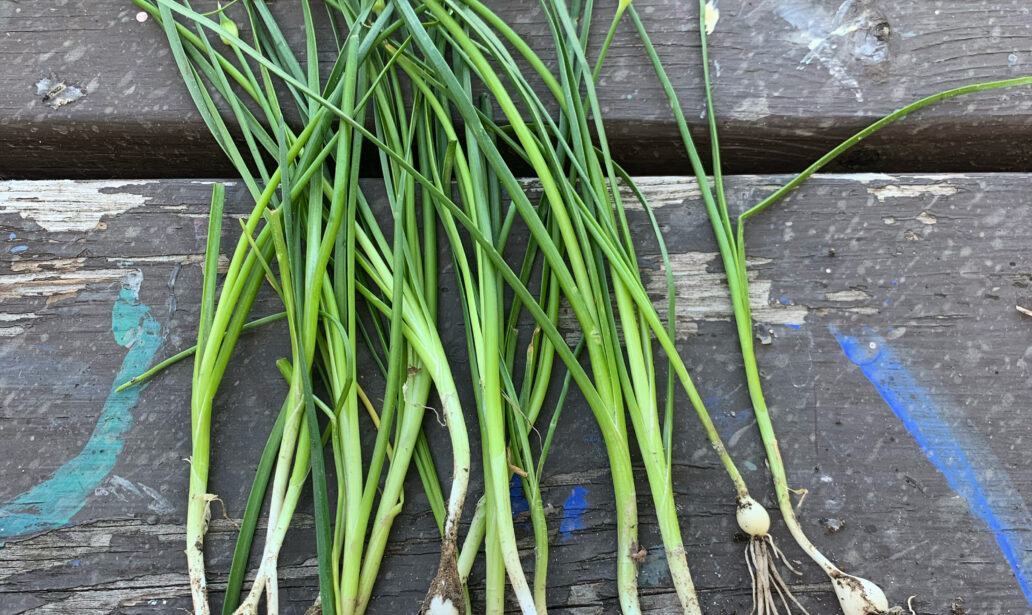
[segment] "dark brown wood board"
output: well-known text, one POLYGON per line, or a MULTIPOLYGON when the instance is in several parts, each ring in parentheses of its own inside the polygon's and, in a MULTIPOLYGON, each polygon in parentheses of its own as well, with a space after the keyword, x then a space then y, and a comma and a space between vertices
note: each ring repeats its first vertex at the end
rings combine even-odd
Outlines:
MULTIPOLYGON (((1020 584, 1032 575, 1029 450, 1031 320, 1014 307, 1027 304, 1032 265, 1032 176, 1022 175, 868 175, 820 175, 752 223, 748 236, 757 338, 758 357, 792 485, 809 491, 799 505, 801 523, 819 547, 846 570, 878 581, 898 605, 914 594, 915 613, 1008 614, 1026 613, 1030 603, 1020 584)), ((193 343, 210 181, 0 182, 0 543, 0 614, 173 613, 188 606, 183 539, 187 475, 189 367, 175 366, 143 388, 115 396, 112 386, 135 371, 193 343)), ((716 252, 693 179, 667 177, 641 179, 668 239, 678 282, 679 347, 719 428, 756 497, 772 508, 769 481, 750 408, 716 252)), ((612 495, 601 437, 581 399, 574 394, 563 416, 544 477, 544 496, 551 533, 549 595, 555 614, 615 613, 612 495)), ((733 519, 732 489, 684 399, 677 400, 674 488, 690 564, 707 614, 749 613, 748 577, 733 519)), ((231 517, 239 517, 264 437, 285 390, 272 361, 290 352, 281 324, 243 337, 215 407, 212 490, 221 496, 231 517)), ((436 529, 413 472, 402 517, 396 524, 371 613, 413 613, 436 567, 436 529)), ((305 495, 280 561, 285 613, 302 613, 316 595, 310 500, 305 495)), ((640 572, 642 600, 647 612, 671 613, 674 601, 643 476, 638 466, 641 542, 649 551, 640 572)), ((773 533, 804 575, 790 580, 813 614, 838 612, 828 586, 776 520, 773 533)), ((236 530, 217 513, 207 543, 214 597, 223 586, 236 530)), ((477 442, 460 326, 447 320, 441 324, 465 399, 471 437, 477 442)), ((785 176, 730 177, 727 194, 736 207, 766 196, 785 176)), ((664 285, 644 214, 630 214, 651 288, 664 285)), ((448 468, 446 432, 430 416, 424 424, 440 468, 448 468)), ((517 532, 527 557, 533 544, 516 492, 517 532)), ((243 190, 231 185, 229 211, 236 217, 250 208, 243 190)), ((454 281, 445 270, 440 278, 443 302, 456 301, 454 281)), ((377 391, 376 369, 363 370, 363 386, 377 391)), ((235 240, 239 227, 231 215, 223 245, 235 240)), ((255 312, 270 313, 276 304, 265 296, 255 312)), ((482 572, 473 570, 473 598, 479 595, 482 572)))
MULTIPOLYGON (((716 108, 723 137, 725 169, 736 174, 797 171, 856 130, 913 100, 954 86, 1032 74, 1032 15, 1025 0, 938 1, 914 0, 719 0, 720 17, 710 38, 716 108)), ((192 106, 159 26, 152 20, 138 21, 139 8, 128 0, 76 0, 25 2, 3 0, 0 11, 0 176, 11 178, 104 178, 209 176, 230 171, 192 106), (56 83, 78 88, 85 96, 54 109, 42 99, 56 83)), ((975 95, 921 112, 850 152, 836 168, 851 171, 1025 171, 1032 162, 1032 87, 975 95)), ((601 77, 599 95, 609 134, 624 165, 640 175, 689 172, 666 102, 629 21, 621 26, 601 77)), ((653 37, 698 135, 705 133, 696 3, 691 0, 638 0, 634 1, 653 37)), ((547 60, 552 45, 536 2, 496 2, 489 2, 547 60)), ((301 37, 299 1, 286 0, 270 3, 290 37, 301 37)), ((596 3, 593 50, 598 48, 617 2, 596 3)), ((215 8, 213 2, 196 2, 198 9, 215 8)), ((327 44, 321 61, 332 62, 327 44)))

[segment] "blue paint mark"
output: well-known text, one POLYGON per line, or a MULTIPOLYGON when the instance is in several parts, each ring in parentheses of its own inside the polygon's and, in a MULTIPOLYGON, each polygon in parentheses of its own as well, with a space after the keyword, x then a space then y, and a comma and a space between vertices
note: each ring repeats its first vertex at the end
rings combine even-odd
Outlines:
POLYGON ((560 527, 560 532, 562 536, 562 541, 569 539, 573 531, 584 529, 582 518, 587 510, 587 504, 585 496, 589 493, 583 486, 575 486, 563 505, 563 515, 560 527))
POLYGON ((785 304, 786 305, 790 303, 790 300, 787 298, 783 297, 779 299, 779 300, 781 304, 785 304))
POLYGON ((747 425, 753 420, 754 416, 751 405, 744 408, 734 409, 729 402, 740 387, 733 388, 729 391, 725 392, 729 387, 720 387, 712 394, 702 396, 704 406, 710 410, 711 417, 722 439, 728 440, 739 430, 747 425))
POLYGON ((138 292, 140 276, 133 272, 124 284, 112 310, 112 332, 117 343, 128 350, 90 439, 80 453, 55 471, 50 478, 8 502, 0 503, 0 540, 63 527, 82 508, 96 487, 112 470, 123 447, 122 437, 132 424, 131 411, 146 383, 115 393, 115 386, 146 370, 162 344, 162 328, 147 306, 139 302, 138 292))
POLYGON ((787 324, 788 327, 794 330, 799 330, 801 327, 801 325, 797 324, 787 324))
POLYGON ((80 566, 81 564, 81 560, 79 559, 74 559, 69 562, 71 566, 76 567, 80 566))
POLYGON ((884 305, 888 306, 890 304, 890 300, 886 299, 885 301, 884 299, 884 305))
POLYGON ((945 477, 952 488, 967 500, 970 511, 988 525, 1015 576, 1028 603, 1032 606, 1032 566, 1029 561, 1032 545, 1028 535, 1032 525, 1032 516, 1005 471, 988 446, 965 428, 954 431, 951 425, 964 421, 963 415, 950 416, 949 408, 939 409, 919 384, 911 377, 884 338, 865 328, 862 339, 841 334, 835 327, 829 327, 848 358, 858 366, 907 429, 928 459, 945 477))
POLYGON ((898 285, 898 280, 893 280, 892 283, 893 287, 894 286, 898 285))
POLYGON ((9 236, 9 240, 14 240, 16 237, 16 235, 13 231, 9 236))
POLYGON ((583 441, 591 445, 594 453, 596 457, 603 459, 606 467, 609 467, 610 462, 603 445, 603 439, 597 427, 591 427, 583 437, 583 441))
POLYGON ((513 476, 510 482, 509 488, 511 509, 514 526, 523 530, 530 531, 531 527, 527 521, 515 523, 519 513, 530 511, 529 503, 523 492, 522 480, 517 476, 513 476))
POLYGON ((10 252, 14 254, 20 253, 25 251, 29 248, 25 245, 18 245, 20 246, 11 247, 10 252))
POLYGON ((522 482, 518 476, 514 476, 511 480, 509 489, 510 493, 510 501, 513 521, 519 513, 529 511, 529 504, 523 493, 522 482))

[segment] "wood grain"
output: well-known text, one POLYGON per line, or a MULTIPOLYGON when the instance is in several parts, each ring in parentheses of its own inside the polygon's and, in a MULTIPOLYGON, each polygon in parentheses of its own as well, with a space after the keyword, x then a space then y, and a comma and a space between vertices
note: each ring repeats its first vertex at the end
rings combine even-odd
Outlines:
MULTIPOLYGON (((720 19, 710 40, 716 101, 728 172, 763 173, 797 171, 861 127, 915 99, 949 88, 981 81, 1014 77, 1032 73, 1032 20, 1026 0, 928 1, 922 0, 720 0, 720 19)), ((138 8, 127 0, 66 0, 59 2, 0 2, 0 176, 20 178, 106 178, 210 176, 230 171, 192 107, 159 27, 151 20, 137 21, 138 8), (37 85, 44 78, 81 89, 86 96, 55 109, 43 101, 37 85)), ((851 171, 1024 171, 1032 158, 1032 87, 969 97, 924 111, 850 152, 836 168, 851 171)), ((664 98, 629 22, 621 26, 600 80, 599 97, 609 132, 625 165, 638 174, 687 173, 688 169, 664 98)), ((635 0, 697 133, 704 134, 696 2, 687 0, 635 0)), ((536 2, 489 2, 546 60, 552 47, 536 2)), ((301 37, 299 4, 294 0, 270 3, 290 37, 301 37)), ((593 48, 598 46, 616 3, 597 4, 593 48)), ((330 62, 325 46, 320 60, 330 62)))
MULTIPOLYGON (((1028 440, 1032 431, 1021 410, 1032 404, 1031 321, 1015 310, 1032 277, 1032 176, 1014 175, 821 175, 755 221, 749 233, 757 315, 762 321, 758 356, 793 487, 809 490, 799 509, 802 523, 817 545, 847 570, 879 581, 898 605, 914 594, 917 614, 946 614, 959 596, 970 613, 1022 613, 1029 608, 991 529, 931 462, 919 442, 837 342, 832 330, 859 340, 878 339, 900 358, 899 377, 911 379, 955 436, 979 443, 979 454, 999 461, 985 484, 998 487, 1002 475, 1014 492, 986 492, 994 506, 1032 493, 1028 440)), ((138 299, 161 324, 161 358, 189 345, 194 329, 210 183, 178 180, 157 182, 0 182, 0 476, 0 507, 42 481, 81 449, 90 436, 126 351, 112 337, 112 308, 128 272, 142 274, 138 299), (95 220, 60 226, 63 213, 87 201, 106 211, 95 220)), ((189 369, 178 365, 154 380, 139 397, 116 464, 65 527, 28 536, 0 536, 0 614, 170 613, 188 605, 182 551, 188 434, 189 369)), ((719 264, 693 180, 672 177, 642 179, 678 264, 680 350, 754 494, 770 507, 772 498, 720 283, 719 264)), ((579 396, 565 411, 544 478, 544 497, 552 536, 549 596, 557 614, 614 613, 612 494, 600 434, 579 396), (575 488, 586 503, 578 530, 562 523, 575 488)), ((730 485, 680 397, 673 480, 690 562, 707 613, 749 613, 748 577, 735 534, 730 485)), ((289 351, 280 325, 244 336, 216 403, 212 487, 225 501, 230 517, 239 517, 261 442, 285 389, 272 362, 289 351)), ((371 613, 413 612, 434 570, 436 530, 415 476, 411 477, 371 613)), ((302 613, 316 594, 310 500, 306 495, 281 559, 285 613, 302 613)), ((642 601, 648 612, 669 612, 674 602, 640 466, 641 543, 650 551, 641 570, 642 601)), ((811 613, 834 613, 834 597, 777 521, 773 532, 804 574, 791 582, 811 613)), ((230 522, 217 518, 209 535, 209 562, 216 599, 225 579, 234 532, 230 522)), ((786 179, 778 176, 730 177, 727 194, 737 207, 756 201, 786 179)), ((463 389, 474 445, 476 432, 457 322, 441 325, 463 389)), ((446 468, 447 435, 430 414, 425 427, 440 468, 446 468)), ((654 245, 643 239, 639 249, 650 278, 661 278, 654 245)), ((228 211, 238 215, 250 208, 242 190, 233 186, 228 211)), ((533 543, 522 512, 516 529, 527 558, 533 543)), ((443 305, 457 300, 453 279, 441 275, 443 305)), ((637 236, 648 237, 644 215, 631 212, 637 236)), ((363 386, 374 392, 381 384, 365 369, 363 386)), ((482 571, 473 571, 473 596, 480 596, 482 571)), ((255 309, 265 314, 276 307, 266 296, 255 309)), ((229 220, 225 242, 236 238, 236 221, 229 220)), ((1032 531, 1032 523, 1011 528, 1020 536, 1032 531)))

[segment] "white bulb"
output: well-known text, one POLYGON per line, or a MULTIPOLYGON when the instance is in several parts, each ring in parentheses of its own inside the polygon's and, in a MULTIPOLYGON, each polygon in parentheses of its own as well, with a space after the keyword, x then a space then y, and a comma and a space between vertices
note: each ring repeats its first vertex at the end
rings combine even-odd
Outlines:
POLYGON ((833 577, 833 584, 844 615, 878 615, 888 612, 888 601, 882 589, 869 580, 844 574, 840 574, 833 577))
POLYGON ((741 529, 752 537, 762 537, 768 533, 770 526, 770 517, 766 510, 755 500, 748 496, 739 498, 736 514, 736 518, 741 529))
POLYGON ((426 612, 426 615, 459 615, 459 612, 450 599, 446 599, 439 596, 434 596, 426 612))

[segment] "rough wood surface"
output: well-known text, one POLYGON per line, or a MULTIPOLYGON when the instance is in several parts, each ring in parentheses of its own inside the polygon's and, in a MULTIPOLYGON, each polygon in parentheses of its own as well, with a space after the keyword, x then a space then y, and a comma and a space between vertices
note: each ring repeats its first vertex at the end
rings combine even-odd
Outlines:
MULTIPOLYGON (((802 523, 816 543, 846 570, 876 579, 899 605, 915 594, 915 613, 946 615, 954 603, 980 615, 1022 613, 1030 608, 1021 586, 1032 570, 1031 519, 1022 497, 1032 493, 1028 440, 1032 432, 1022 410, 1032 404, 1032 321, 1014 309, 1027 301, 1032 263, 1032 176, 1004 175, 819 176, 754 222, 749 237, 758 338, 771 342, 756 347, 793 487, 809 490, 799 509, 802 523)), ((182 541, 185 510, 189 369, 173 367, 131 400, 111 396, 111 387, 137 359, 157 360, 189 345, 194 332, 209 183, 199 182, 0 182, 0 542, 0 614, 172 613, 188 605, 182 541), (70 484, 53 483, 74 459, 99 446, 116 452, 81 470, 70 484)), ((713 242, 692 181, 673 177, 643 180, 674 253, 680 301, 681 349, 718 424, 756 496, 770 507, 772 497, 733 339, 713 242)), ((600 435, 583 403, 575 398, 565 413, 545 475, 544 494, 552 536, 549 595, 557 614, 615 613, 611 490, 600 435)), ((735 535, 730 486, 685 403, 678 406, 674 483, 687 551, 707 614, 749 613, 748 576, 735 535)), ((239 516, 261 442, 284 390, 272 361, 289 352, 278 324, 244 337, 216 404, 212 488, 224 499, 230 516, 239 516)), ((372 613, 412 613, 434 571, 436 530, 416 480, 410 481, 404 514, 396 526, 372 613)), ((285 613, 302 613, 315 596, 313 547, 307 498, 281 558, 285 613)), ((675 603, 641 475, 641 542, 649 551, 641 571, 643 602, 648 612, 668 613, 675 603)), ((774 533, 805 574, 790 581, 812 614, 835 612, 829 588, 776 521, 774 533)), ((215 595, 224 583, 234 531, 230 522, 215 518, 208 551, 215 595)), ((755 202, 785 177, 731 177, 727 193, 736 205, 755 202)), ((440 466, 445 468, 446 434, 430 416, 425 425, 440 466)), ((460 370, 464 345, 454 322, 445 328, 451 354, 460 370)), ((661 278, 653 245, 643 239, 640 252, 653 278, 661 278)), ((230 188, 231 212, 249 208, 242 190, 230 188)), ((524 512, 516 514, 523 546, 532 546, 524 512)), ((443 274, 442 299, 455 301, 454 282, 443 274)), ((631 216, 642 237, 648 237, 643 214, 631 216)), ((236 235, 236 221, 228 221, 226 242, 236 235)), ((474 597, 483 576, 474 570, 474 597)), ((266 298, 257 310, 275 309, 266 298)))
MULTIPOLYGON (((857 129, 912 100, 944 89, 979 81, 1014 77, 1032 73, 1032 20, 1026 0, 929 1, 923 0, 720 0, 720 19, 710 40, 717 111, 721 121, 728 172, 766 173, 798 170, 857 129)), ((138 8, 127 0, 73 0, 29 2, 0 1, 0 176, 28 178, 196 177, 229 170, 194 111, 159 28, 152 20, 138 21, 138 8), (77 88, 86 95, 55 108, 42 99, 58 83, 77 88)), ((845 156, 838 169, 856 171, 1026 171, 1032 156, 1032 87, 971 97, 922 112, 845 156)), ((622 25, 604 69, 599 94, 610 133, 627 167, 644 174, 688 172, 666 103, 629 22, 622 25)), ((635 0, 685 105, 689 121, 704 134, 696 3, 692 0, 635 0)), ((491 3, 545 57, 551 47, 536 1, 491 3)), ((291 0, 270 3, 291 36, 301 36, 299 3, 291 0)), ((595 44, 597 49, 616 2, 596 3, 595 44)), ((213 1, 195 3, 200 10, 216 6, 213 1)))

